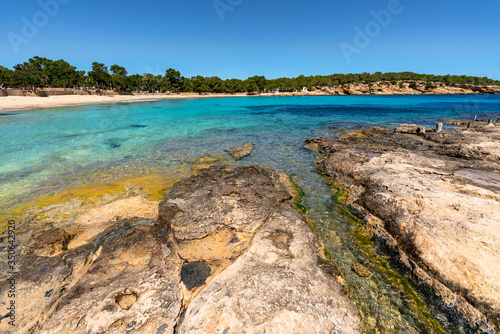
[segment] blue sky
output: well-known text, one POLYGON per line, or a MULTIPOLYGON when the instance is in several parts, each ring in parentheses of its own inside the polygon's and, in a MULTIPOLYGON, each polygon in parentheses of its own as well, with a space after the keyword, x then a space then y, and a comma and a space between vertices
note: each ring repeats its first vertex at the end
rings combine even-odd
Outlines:
POLYGON ((4 0, 0 17, 0 64, 9 67, 36 55, 56 59, 64 59, 82 70, 89 70, 93 61, 124 66, 131 73, 146 73, 163 74, 168 67, 176 68, 185 76, 197 75, 244 78, 254 75, 264 75, 269 78, 288 76, 346 73, 404 71, 434 74, 460 74, 486 76, 500 80, 500 19, 500 3, 496 0, 485 0, 478 2, 458 0, 360 0, 344 1, 334 0, 288 1, 240 0, 145 0, 140 1, 94 0, 4 0), (372 14, 382 12, 391 16, 382 15, 379 23, 372 14))

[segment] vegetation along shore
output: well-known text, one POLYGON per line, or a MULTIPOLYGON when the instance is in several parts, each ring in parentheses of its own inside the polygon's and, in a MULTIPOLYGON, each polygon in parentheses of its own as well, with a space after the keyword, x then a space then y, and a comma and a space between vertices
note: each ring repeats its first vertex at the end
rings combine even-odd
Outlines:
POLYGON ((210 77, 199 76, 185 77, 177 70, 169 68, 164 75, 144 74, 129 74, 125 68, 116 64, 112 65, 108 68, 104 63, 92 62, 92 70, 88 72, 81 71, 64 60, 53 60, 41 57, 34 57, 25 62, 15 65, 12 70, 0 65, 0 96, 11 96, 94 95, 119 95, 139 93, 163 93, 172 92, 176 93, 219 94, 233 94, 238 93, 257 94, 261 93, 291 95, 350 95, 375 94, 500 94, 500 81, 484 77, 449 75, 436 75, 418 74, 410 72, 388 73, 334 74, 330 75, 300 76, 293 78, 284 78, 268 79, 264 76, 253 76, 246 79, 222 79, 216 76, 210 77))

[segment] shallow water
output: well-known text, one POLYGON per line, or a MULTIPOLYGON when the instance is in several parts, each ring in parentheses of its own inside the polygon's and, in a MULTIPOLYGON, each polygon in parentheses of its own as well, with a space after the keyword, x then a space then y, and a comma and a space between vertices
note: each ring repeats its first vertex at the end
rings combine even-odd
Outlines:
POLYGON ((430 315, 425 304, 388 265, 365 236, 362 225, 348 214, 335 199, 329 182, 315 171, 313 162, 317 157, 304 147, 304 139, 317 136, 335 137, 342 129, 374 125, 393 127, 400 123, 415 123, 431 127, 441 118, 496 118, 500 116, 500 96, 344 96, 337 97, 257 97, 169 100, 84 106, 11 113, 0 118, 0 209, 7 210, 15 203, 22 203, 41 195, 91 183, 108 182, 127 176, 152 173, 166 173, 191 165, 198 159, 208 154, 233 165, 260 164, 286 173, 304 190, 306 215, 319 234, 331 259, 342 271, 350 298, 356 303, 362 315, 365 331, 369 333, 399 332, 404 333, 440 332, 440 325, 452 333, 460 330, 445 322, 439 314, 430 315), (252 155, 238 162, 233 162, 225 151, 250 141, 256 146, 252 155), (361 265, 370 272, 370 277, 360 277, 352 268, 361 265))

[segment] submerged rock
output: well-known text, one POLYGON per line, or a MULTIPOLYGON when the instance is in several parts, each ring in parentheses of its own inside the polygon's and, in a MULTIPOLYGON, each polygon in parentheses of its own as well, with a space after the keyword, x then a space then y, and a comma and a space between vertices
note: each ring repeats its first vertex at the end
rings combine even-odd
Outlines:
POLYGON ((500 150, 498 134, 466 131, 435 133, 427 133, 424 138, 395 133, 383 128, 371 128, 337 139, 313 138, 308 141, 309 146, 317 150, 325 158, 316 164, 319 170, 335 179, 350 191, 345 202, 351 211, 364 219, 373 230, 373 239, 384 246, 392 258, 392 262, 400 267, 423 294, 446 315, 448 321, 458 324, 467 332, 494 332, 500 330, 500 230, 500 196, 498 192, 498 177, 486 176, 481 173, 463 172, 464 169, 500 173, 500 150))
POLYGON ((243 147, 238 147, 227 151, 233 156, 234 159, 239 160, 245 157, 250 155, 253 150, 254 147, 252 143, 247 143, 242 146, 243 147))
MULTIPOLYGON (((31 253, 22 258, 17 276, 16 329, 9 326, 5 317, 0 322, 0 331, 7 333, 231 333, 270 331, 276 333, 361 333, 358 311, 343 293, 335 267, 324 259, 320 241, 291 203, 293 189, 286 176, 262 167, 229 168, 222 166, 212 166, 174 185, 160 205, 158 219, 132 218, 105 224, 106 229, 95 234, 87 232, 84 242, 76 243, 68 250, 63 246, 57 254, 31 253)), ((38 242, 46 241, 51 245, 67 239, 62 231, 48 231, 36 236, 38 242)), ((115 214, 114 206, 82 216, 83 221, 98 221, 97 213, 102 212, 109 218, 115 214)), ((0 288, 0 307, 6 310, 8 281, 2 281, 0 288)))
POLYGON ((356 263, 357 264, 353 264, 352 269, 358 276, 363 277, 367 277, 371 276, 371 274, 367 268, 360 264, 356 263))

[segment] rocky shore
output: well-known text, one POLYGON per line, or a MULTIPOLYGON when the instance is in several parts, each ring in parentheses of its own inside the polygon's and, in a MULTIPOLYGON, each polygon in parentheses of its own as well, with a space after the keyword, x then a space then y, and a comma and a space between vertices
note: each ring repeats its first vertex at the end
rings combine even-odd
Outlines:
MULTIPOLYGON (((358 311, 345 295, 341 287, 342 278, 338 269, 324 258, 322 245, 301 214, 291 205, 295 191, 287 176, 262 167, 238 167, 212 166, 174 184, 155 212, 152 208, 144 211, 145 216, 106 222, 104 230, 88 231, 84 229, 71 233, 60 228, 49 229, 33 234, 31 241, 20 245, 19 271, 16 275, 16 328, 8 326, 9 314, 1 316, 0 329, 3 333, 318 333, 361 333, 361 328, 358 311)), ((6 309, 8 285, 7 277, 1 277, 0 308, 6 309)), ((103 210, 111 217, 115 207, 127 207, 125 202, 103 210)), ((89 222, 96 213, 89 212, 86 217, 89 222)))
POLYGON ((376 82, 368 84, 360 83, 345 84, 331 87, 325 86, 312 87, 309 91, 302 92, 282 93, 282 95, 293 96, 337 95, 455 95, 478 94, 500 94, 500 86, 479 86, 455 84, 456 85, 447 85, 436 83, 429 86, 424 81, 416 82, 414 86, 407 82, 396 83, 386 82, 376 82))
POLYGON ((334 179, 342 187, 348 191, 344 203, 350 211, 362 219, 372 232, 372 240, 376 242, 381 253, 389 255, 391 263, 397 266, 427 300, 431 308, 444 314, 449 322, 460 323, 465 333, 497 333, 500 329, 500 135, 497 122, 486 122, 480 126, 445 132, 426 131, 422 127, 414 126, 399 127, 399 131, 392 131, 386 128, 374 127, 342 135, 337 139, 313 138, 308 140, 308 146, 318 152, 323 158, 317 162, 318 170, 334 179))

